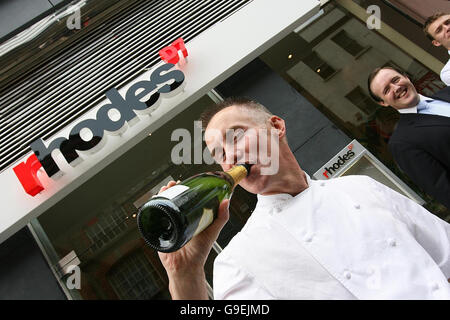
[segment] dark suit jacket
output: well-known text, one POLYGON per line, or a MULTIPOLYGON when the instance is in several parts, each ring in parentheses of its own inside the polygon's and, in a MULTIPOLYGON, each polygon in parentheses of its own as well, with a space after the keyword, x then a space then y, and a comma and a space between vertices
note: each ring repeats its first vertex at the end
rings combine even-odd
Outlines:
MULTIPOLYGON (((433 197, 439 202, 450 208, 450 117, 422 114, 401 114, 396 128, 389 141, 389 148, 394 158, 398 165, 411 179, 415 183, 428 194, 433 197)), ((450 109, 450 86, 436 93, 432 98, 449 102, 450 109)))

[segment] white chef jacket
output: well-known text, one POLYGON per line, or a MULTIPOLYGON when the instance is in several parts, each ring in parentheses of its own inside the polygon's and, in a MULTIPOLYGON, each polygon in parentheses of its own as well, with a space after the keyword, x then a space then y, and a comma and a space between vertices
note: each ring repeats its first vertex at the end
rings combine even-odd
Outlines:
POLYGON ((450 276, 450 225, 411 200, 366 176, 347 176, 324 181, 313 181, 308 178, 308 188, 293 198, 289 193, 266 196, 258 195, 258 201, 255 209, 243 228, 217 257, 214 264, 213 286, 215 299, 450 299, 450 285, 447 280, 450 276))

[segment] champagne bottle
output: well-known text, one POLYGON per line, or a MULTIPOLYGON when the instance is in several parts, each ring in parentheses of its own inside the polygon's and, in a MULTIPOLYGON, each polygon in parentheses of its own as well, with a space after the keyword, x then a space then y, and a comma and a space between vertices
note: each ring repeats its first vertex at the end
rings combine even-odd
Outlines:
POLYGON ((249 174, 251 165, 245 164, 239 164, 225 172, 220 171, 203 173, 193 176, 166 190, 151 199, 139 208, 137 219, 138 229, 148 245, 156 250, 163 252, 172 252, 181 248, 193 237, 202 231, 213 222, 217 215, 219 206, 222 200, 230 198, 236 185, 249 174))

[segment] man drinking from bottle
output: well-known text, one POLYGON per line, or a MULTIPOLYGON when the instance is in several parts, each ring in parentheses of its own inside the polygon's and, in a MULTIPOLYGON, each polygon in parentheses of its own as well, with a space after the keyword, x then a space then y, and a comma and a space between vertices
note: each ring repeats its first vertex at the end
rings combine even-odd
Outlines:
MULTIPOLYGON (((450 225, 411 200, 366 176, 347 176, 324 181, 312 181, 298 163, 287 143, 285 122, 254 101, 243 99, 230 99, 221 103, 202 117, 208 149, 215 155, 219 149, 222 157, 216 159, 224 170, 247 159, 257 159, 248 176, 239 184, 248 191, 257 194, 258 201, 255 209, 245 225, 214 261, 214 299, 450 299, 450 286, 447 280, 450 276, 450 225), (263 174, 264 169, 271 166, 271 161, 263 162, 255 152, 249 141, 265 141, 278 144, 278 170, 271 174, 263 174), (240 129, 245 133, 232 144, 225 139, 228 129, 240 129), (220 132, 224 139, 211 139, 210 131, 220 132), (266 139, 251 139, 253 135, 260 135, 266 132, 266 139)), ((177 252, 158 254, 168 274, 170 291, 173 299, 208 299, 204 271, 204 265, 214 242, 229 218, 227 199, 220 204, 217 220, 177 252)), ((170 182, 162 191, 176 183, 170 182)))

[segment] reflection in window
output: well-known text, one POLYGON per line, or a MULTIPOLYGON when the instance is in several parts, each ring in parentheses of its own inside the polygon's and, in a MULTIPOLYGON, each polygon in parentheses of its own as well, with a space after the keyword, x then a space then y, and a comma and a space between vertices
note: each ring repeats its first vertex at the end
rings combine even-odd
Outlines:
POLYGON ((367 96, 361 87, 357 86, 357 87, 347 94, 345 97, 349 100, 362 111, 367 115, 371 115, 375 113, 375 112, 379 107, 378 103, 377 105, 368 95, 367 96))
POLYGON ((163 282, 159 277, 155 269, 152 268, 150 263, 142 250, 137 250, 137 251, 121 259, 112 267, 107 276, 109 282, 120 299, 129 300, 134 300, 138 299, 145 300, 150 299, 156 295, 164 286, 163 282))
POLYGON ((94 222, 85 229, 86 235, 91 242, 90 250, 94 253, 95 252, 119 236, 127 230, 127 224, 125 223, 127 216, 125 212, 119 207, 114 209, 112 213, 109 215, 100 216, 98 219, 94 219, 94 222))
POLYGON ((406 52, 396 45, 395 40, 389 36, 390 42, 375 30, 368 30, 365 21, 360 19, 334 1, 330 1, 320 8, 325 12, 312 23, 297 28, 299 37, 288 36, 261 55, 261 59, 270 67, 279 74, 320 111, 336 124, 338 128, 350 137, 356 139, 393 172, 409 185, 423 198, 428 202, 427 209, 445 219, 450 216, 449 211, 419 190, 396 165, 388 148, 388 142, 398 118, 398 110, 378 106, 375 101, 370 100, 367 88, 367 77, 375 68, 385 65, 400 67, 407 72, 419 93, 430 96, 442 86, 438 75, 417 60, 418 55, 414 51, 406 52), (339 73, 335 73, 331 81, 322 81, 311 76, 310 68, 316 71, 324 60, 330 62, 339 73), (296 48, 296 56, 300 57, 303 63, 286 59, 292 48, 296 48), (357 54, 353 59, 345 53, 336 54, 336 45, 353 55, 357 54), (301 44, 298 38, 305 40, 301 44), (369 44, 372 50, 366 50, 369 44), (361 59, 355 58, 361 55, 361 59))
POLYGON ((303 62, 310 68, 325 80, 332 76, 336 71, 329 65, 318 56, 316 52, 312 51, 310 54, 303 59, 303 62))
POLYGON ((364 49, 357 41, 351 38, 345 30, 340 30, 338 33, 331 38, 334 42, 342 48, 349 53, 354 56, 358 56, 364 49))

